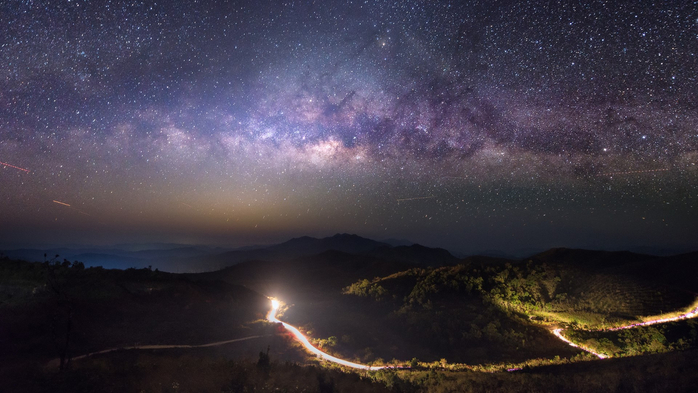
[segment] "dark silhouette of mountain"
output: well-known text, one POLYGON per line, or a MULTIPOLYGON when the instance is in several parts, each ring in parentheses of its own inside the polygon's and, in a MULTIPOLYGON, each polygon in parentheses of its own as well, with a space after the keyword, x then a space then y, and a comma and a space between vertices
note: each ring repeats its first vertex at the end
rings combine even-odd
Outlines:
POLYGON ((390 246, 386 244, 351 234, 337 234, 331 237, 319 239, 306 236, 292 239, 283 243, 263 248, 248 250, 235 250, 203 258, 189 258, 181 261, 170 271, 189 272, 197 272, 217 270, 243 262, 255 260, 276 261, 287 261, 298 257, 314 255, 331 250, 352 254, 363 254, 375 249, 390 246))
POLYGON ((415 244, 417 244, 407 239, 403 239, 389 238, 390 239, 385 239, 381 242, 386 243, 394 247, 401 246, 410 246, 415 244))
POLYGON ((49 260, 58 254, 60 260, 81 261, 87 266, 100 266, 119 269, 153 267, 164 271, 189 273, 219 270, 242 262, 254 260, 291 260, 298 257, 314 255, 333 250, 355 255, 372 253, 378 258, 426 266, 439 266, 457 263, 457 259, 446 250, 430 248, 415 244, 394 247, 389 244, 365 238, 352 234, 337 234, 333 236, 319 239, 307 236, 294 238, 283 243, 267 246, 254 246, 228 250, 206 246, 188 246, 155 244, 153 249, 143 249, 149 245, 124 245, 106 248, 92 247, 77 248, 29 249, 8 250, 2 252, 9 258, 40 262, 45 260, 44 253, 49 260))
POLYGON ((523 260, 557 265, 597 274, 611 275, 624 278, 624 280, 633 279, 695 292, 698 292, 698 252, 694 252, 669 256, 661 256, 641 254, 625 251, 600 251, 559 248, 555 248, 523 260))
POLYGON ((620 266, 611 270, 616 274, 635 277, 647 281, 657 282, 667 286, 678 288, 688 291, 694 294, 698 293, 698 251, 684 254, 660 257, 651 257, 641 261, 620 266))
POLYGON ((580 268, 608 268, 655 258, 652 256, 624 251, 600 251, 579 249, 559 248, 554 248, 547 251, 532 256, 526 259, 544 263, 553 263, 574 266, 580 268))
POLYGON ((676 255, 685 254, 696 251, 695 247, 681 246, 668 246, 664 247, 656 246, 637 246, 627 248, 627 250, 632 252, 656 256, 669 256, 676 255))
POLYGON ((79 261, 84 263, 88 266, 101 266, 113 269, 141 268, 147 266, 148 261, 140 258, 120 255, 96 253, 84 253, 82 254, 74 255, 66 259, 73 261, 79 261))
POLYGON ((447 250, 439 248, 430 248, 417 244, 407 246, 401 246, 389 248, 385 247, 375 249, 369 252, 368 255, 390 261, 402 262, 422 266, 438 266, 451 265, 459 263, 459 259, 455 257, 447 250))
POLYGON ((467 265, 472 265, 481 267, 490 266, 495 266, 504 265, 507 263, 516 263, 519 261, 512 259, 503 258, 488 256, 476 255, 467 257, 461 260, 461 263, 467 265))
POLYGON ((329 250, 322 253, 285 260, 281 259, 269 260, 252 260, 239 263, 221 270, 188 275, 192 280, 222 280, 230 283, 242 285, 265 295, 279 296, 287 301, 301 299, 326 299, 330 296, 341 296, 341 289, 360 278, 382 276, 408 269, 413 265, 405 263, 377 258, 366 254, 352 254, 335 250, 329 250))
POLYGON ((18 259, 34 262, 43 262, 57 257, 59 261, 65 260, 82 262, 87 266, 101 266, 107 268, 117 268, 117 269, 153 267, 166 267, 170 262, 185 258, 198 258, 203 256, 222 253, 225 249, 206 246, 187 246, 177 245, 171 248, 163 248, 159 246, 154 249, 133 251, 129 249, 124 249, 112 247, 107 248, 93 247, 67 248, 28 249, 5 250, 0 252, 9 258, 18 259))
MULTIPOLYGON (((522 259, 516 255, 523 255, 521 254, 513 254, 502 252, 498 250, 484 250, 473 255, 491 257, 495 258, 515 260, 522 259)), ((525 256, 530 255, 535 253, 524 253, 525 256)))

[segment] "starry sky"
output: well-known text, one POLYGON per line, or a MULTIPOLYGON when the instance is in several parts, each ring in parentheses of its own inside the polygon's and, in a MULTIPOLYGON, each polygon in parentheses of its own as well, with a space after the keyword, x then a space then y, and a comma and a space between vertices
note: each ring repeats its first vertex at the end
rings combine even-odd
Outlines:
POLYGON ((378 239, 403 239, 462 252, 509 251, 557 246, 615 249, 643 246, 698 248, 698 3, 691 1, 306 1, 139 1, 9 0, 0 4, 0 241, 6 245, 95 244, 170 242, 236 246, 280 242, 299 235, 324 236, 345 232, 378 239))

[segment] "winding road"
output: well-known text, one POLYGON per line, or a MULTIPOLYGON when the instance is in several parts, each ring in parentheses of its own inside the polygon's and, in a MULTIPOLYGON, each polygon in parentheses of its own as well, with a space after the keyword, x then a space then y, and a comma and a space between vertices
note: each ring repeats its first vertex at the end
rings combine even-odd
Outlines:
MULTIPOLYGON (((280 302, 277 299, 271 298, 271 303, 272 307, 267 316, 268 321, 274 323, 280 323, 297 338, 307 350, 326 360, 352 368, 368 370, 376 370, 390 368, 392 366, 370 366, 352 362, 338 358, 323 352, 312 345, 306 337, 295 327, 278 319, 276 315, 280 306, 280 302)), ((600 331, 614 331, 676 321, 693 318, 698 316, 698 303, 694 308, 683 314, 673 317, 660 318, 618 327, 603 329, 600 331)), ((558 328, 551 331, 556 337, 571 346, 588 352, 603 360, 609 356, 596 352, 589 348, 582 345, 576 344, 562 335, 563 329, 558 328)), ((511 369, 508 371, 513 371, 517 369, 511 369)))
POLYGON ((276 314, 280 305, 279 301, 275 299, 271 299, 272 308, 267 316, 267 321, 274 323, 281 323, 284 327, 293 334, 296 338, 307 350, 328 361, 356 369, 373 370, 385 369, 385 366, 370 366, 352 362, 338 358, 321 351, 312 345, 306 337, 295 327, 276 318, 276 314))
MULTIPOLYGON (((267 315, 267 321, 274 323, 280 323, 286 329, 293 334, 300 343, 310 352, 325 360, 351 368, 366 370, 377 370, 389 368, 393 368, 393 366, 371 366, 348 361, 328 354, 313 346, 308 339, 295 327, 278 319, 276 315, 280 307, 280 303, 277 299, 271 298, 271 309, 267 315)), ((249 340, 264 337, 263 335, 257 335, 240 338, 198 345, 140 345, 125 347, 112 348, 71 358, 71 361, 78 360, 95 355, 107 353, 119 350, 142 349, 200 348, 219 346, 231 343, 249 340)), ((695 307, 686 313, 673 317, 660 318, 627 325, 618 327, 603 329, 600 331, 614 331, 670 322, 693 318, 698 316, 698 302, 695 307)), ((551 331, 556 337, 571 346, 583 350, 592 354, 601 359, 607 358, 605 354, 598 353, 587 347, 574 343, 562 335, 563 329, 558 328, 551 331)), ((53 359, 47 366, 59 365, 59 359, 53 359)), ((514 371, 518 369, 511 369, 508 371, 514 371)))
MULTIPOLYGON (((202 348, 219 346, 231 343, 249 340, 264 337, 264 335, 254 335, 256 336, 251 336, 223 341, 216 342, 198 345, 139 345, 124 347, 118 347, 90 353, 70 358, 70 361, 74 361, 96 355, 123 350, 142 349, 146 350, 161 349, 186 348, 202 348)), ((48 364, 49 367, 56 366, 57 368, 61 360, 57 358, 52 360, 48 364)))
MULTIPOLYGON (((615 331, 628 329, 659 324, 694 318, 694 317, 698 316, 698 305, 695 305, 695 307, 689 311, 683 314, 677 316, 654 319, 622 326, 597 330, 598 331, 615 331)), ((583 350, 592 354, 602 359, 608 358, 608 356, 596 352, 591 349, 581 345, 575 344, 562 335, 563 329, 558 328, 553 330, 552 333, 561 340, 565 342, 569 345, 583 350)))

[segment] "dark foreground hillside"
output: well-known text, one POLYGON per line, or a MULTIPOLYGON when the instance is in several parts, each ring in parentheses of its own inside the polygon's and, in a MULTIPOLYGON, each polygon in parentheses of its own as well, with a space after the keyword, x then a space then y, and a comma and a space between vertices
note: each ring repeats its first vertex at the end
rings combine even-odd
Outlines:
POLYGON ((0 261, 0 365, 3 369, 18 367, 26 363, 44 363, 63 356, 66 363, 71 357, 111 348, 137 345, 202 344, 258 334, 258 326, 250 323, 264 317, 269 307, 267 298, 245 288, 220 281, 194 282, 180 276, 145 269, 109 270, 98 268, 85 268, 79 263, 37 263, 6 260, 0 261))
MULTIPOLYGON (((272 261, 248 261, 220 271, 201 274, 173 274, 145 269, 109 270, 69 262, 35 263, 0 259, 0 391, 35 392, 151 392, 215 392, 276 391, 319 392, 388 391, 396 392, 525 391, 624 392, 694 391, 696 384, 696 325, 693 320, 614 333, 596 333, 568 327, 598 326, 687 305, 697 287, 695 277, 679 274, 694 268, 695 254, 661 258, 633 254, 557 249, 518 261, 473 256, 455 263, 416 264, 401 248, 397 254, 383 249, 373 253, 355 254, 330 250, 310 256, 272 261), (311 357, 280 326, 263 322, 271 303, 266 296, 278 296, 285 304, 281 319, 297 326, 325 351, 365 363, 413 365, 414 369, 361 372, 342 370, 311 357), (547 331, 555 326, 567 327, 566 336, 607 348, 609 353, 630 357, 599 361, 563 343, 547 331), (150 345, 201 345, 239 338, 246 340, 208 347, 127 349, 77 359, 81 355, 108 349, 150 345), (499 370, 515 366, 525 370, 489 373, 473 370, 499 370), (64 359, 62 372, 58 366, 61 355, 64 359)), ((414 248, 421 260, 444 255, 438 250, 414 248)))
POLYGON ((2 384, 5 392, 50 393, 111 392, 398 392, 413 393, 424 392, 577 392, 581 393, 628 392, 646 393, 675 392, 694 392, 698 382, 698 375, 694 371, 698 366, 698 353, 691 351, 553 366, 515 372, 486 373, 469 371, 455 372, 436 369, 368 372, 345 371, 329 366, 303 366, 259 357, 253 361, 233 361, 201 354, 168 353, 125 351, 89 359, 62 373, 36 369, 27 371, 17 379, 21 384, 13 386, 2 384))

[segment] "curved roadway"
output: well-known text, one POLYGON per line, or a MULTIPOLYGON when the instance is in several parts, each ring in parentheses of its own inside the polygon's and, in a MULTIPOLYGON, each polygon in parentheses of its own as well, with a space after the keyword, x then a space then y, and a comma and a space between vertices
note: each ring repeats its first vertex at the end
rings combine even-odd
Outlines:
POLYGON ((370 366, 352 362, 338 358, 321 351, 312 345, 306 337, 295 327, 276 318, 276 314, 280 305, 279 301, 275 299, 271 299, 272 307, 267 317, 267 321, 275 323, 280 323, 295 336, 297 340, 303 344, 307 350, 326 360, 345 366, 358 369, 371 370, 376 370, 388 368, 384 366, 370 366))
MULTIPOLYGON (((271 303, 272 307, 267 316, 269 322, 282 324, 284 328, 291 332, 302 345, 309 351, 326 360, 351 368, 367 370, 377 370, 391 368, 393 366, 370 366, 348 361, 328 354, 313 346, 305 336, 295 327, 278 319, 276 314, 280 306, 279 300, 271 299, 271 303)), ((199 348, 216 346, 263 337, 259 335, 241 338, 199 345, 148 345, 113 348, 74 357, 70 360, 77 360, 94 355, 107 353, 118 350, 139 349, 158 349, 181 348, 199 348)), ((676 317, 660 318, 613 328, 601 329, 607 331, 614 331, 675 321, 693 318, 698 316, 698 304, 693 309, 676 317)), ((561 340, 573 347, 578 348, 593 354, 601 359, 607 358, 607 356, 596 352, 589 348, 574 343, 562 335, 563 328, 553 329, 552 333, 561 340)), ((58 358, 48 363, 51 365, 58 362, 58 358)))
MULTIPOLYGON (((306 337, 295 327, 276 318, 276 314, 279 308, 280 304, 278 300, 271 298, 272 308, 267 316, 267 321, 275 323, 280 323, 297 338, 306 349, 319 357, 338 364, 357 369, 374 370, 389 368, 388 366, 370 366, 347 361, 328 354, 321 351, 312 345, 306 337)), ((698 316, 698 304, 693 309, 685 313, 675 317, 661 318, 602 330, 609 331, 613 331, 657 324, 693 318, 698 316)), ((563 329, 559 328, 551 331, 555 336, 572 347, 578 348, 594 355, 601 359, 609 357, 595 351, 582 345, 576 344, 571 341, 562 335, 563 329)))

